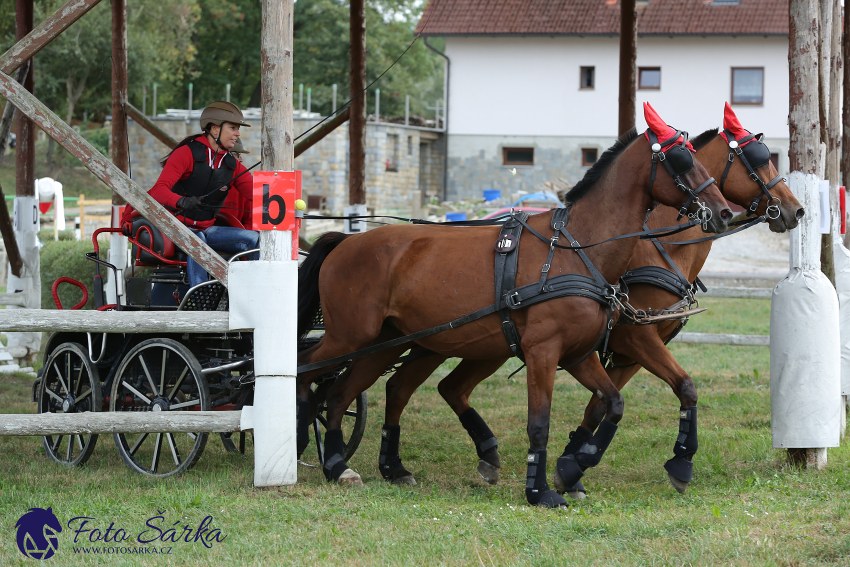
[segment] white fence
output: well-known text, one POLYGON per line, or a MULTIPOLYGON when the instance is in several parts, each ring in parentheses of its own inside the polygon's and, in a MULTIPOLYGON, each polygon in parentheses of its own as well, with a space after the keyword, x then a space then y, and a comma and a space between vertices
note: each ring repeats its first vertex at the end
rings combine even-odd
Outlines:
MULTIPOLYGON (((716 334, 712 333, 681 332, 674 338, 672 342, 695 344, 712 344, 742 346, 770 346, 770 335, 762 335, 716 334)), ((700 297, 752 299, 771 299, 772 288, 729 287, 719 286, 710 286, 707 294, 702 294, 700 297)))

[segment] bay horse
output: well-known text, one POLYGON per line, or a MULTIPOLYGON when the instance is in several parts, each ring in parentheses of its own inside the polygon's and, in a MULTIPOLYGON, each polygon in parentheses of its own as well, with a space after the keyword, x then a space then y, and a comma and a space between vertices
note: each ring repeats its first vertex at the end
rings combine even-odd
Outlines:
MULTIPOLYGON (((727 102, 722 131, 710 129, 692 140, 699 159, 711 175, 722 180, 721 190, 728 201, 750 209, 758 216, 769 214, 768 207, 775 204, 778 208, 770 211, 768 222, 770 230, 778 233, 795 228, 805 212, 769 159, 771 153, 757 137, 741 143, 747 164, 738 157, 730 142, 746 139, 751 134, 744 129, 727 102)), ((697 393, 693 381, 665 346, 685 324, 681 319, 646 325, 618 325, 612 331, 608 348, 614 353, 605 370, 620 391, 642 366, 668 384, 680 401, 680 429, 687 428, 685 441, 691 443, 684 453, 674 447, 675 457, 666 464, 670 481, 678 491, 684 493, 692 477, 692 458, 697 449, 696 428, 697 393)), ((630 305, 648 312, 653 307, 679 304, 695 291, 694 283, 710 251, 712 242, 662 246, 667 259, 653 242, 640 240, 623 278, 628 284, 630 305)), ((441 395, 455 412, 475 444, 479 459, 478 471, 484 480, 494 484, 499 478, 499 459, 496 438, 468 401, 473 389, 508 359, 500 358, 491 360, 464 360, 437 385, 441 395)), ((416 484, 413 475, 405 469, 398 452, 401 414, 413 393, 447 357, 433 354, 403 364, 388 381, 384 434, 389 450, 381 453, 379 469, 386 480, 399 484, 416 484)), ((590 438, 602 419, 606 406, 593 394, 586 409, 583 422, 571 435, 563 455, 573 454, 590 438)), ((677 211, 669 207, 657 207, 649 217, 648 226, 653 229, 675 223, 677 211)), ((569 487, 564 485, 556 471, 554 481, 559 493, 567 492, 575 498, 583 498, 584 490, 580 483, 569 487)), ((699 229, 694 228, 663 240, 679 242, 697 238, 699 229)))
MULTIPOLYGON (((340 357, 378 342, 437 326, 493 304, 493 246, 500 228, 393 225, 350 237, 332 232, 319 239, 299 272, 299 334, 306 331, 321 302, 326 332, 317 345, 299 353, 299 367, 340 357), (318 289, 315 305, 307 305, 306 297, 318 289)), ((653 201, 679 207, 684 190, 689 197, 681 212, 700 215, 705 232, 724 232, 732 215, 716 184, 686 147, 686 137, 666 125, 647 104, 644 112, 650 128, 640 137, 634 130, 621 137, 570 192, 571 218, 552 224, 557 211, 531 216, 525 226, 533 235, 561 230, 575 247, 641 230, 645 214, 653 201), (659 162, 668 170, 655 173, 659 162), (689 187, 698 187, 699 197, 689 187)), ((599 301, 573 294, 511 311, 527 362, 529 451, 526 497, 530 504, 551 507, 566 506, 566 501, 547 486, 546 459, 552 391, 558 364, 575 364, 570 371, 580 383, 603 399, 606 412, 597 432, 583 448, 594 454, 582 464, 595 467, 613 438, 623 413, 623 399, 595 356, 589 356, 612 321, 613 304, 606 309, 599 301)), ((324 469, 326 479, 361 485, 360 477, 345 464, 341 421, 346 408, 359 393, 367 389, 410 345, 401 345, 353 361, 328 389, 324 469)), ((499 317, 493 314, 457 328, 416 340, 416 344, 441 355, 470 359, 506 359, 512 352, 503 336, 499 317)), ((556 239, 543 242, 529 235, 519 243, 516 288, 558 275, 593 273, 577 253, 557 250, 556 239)), ((625 271, 637 241, 633 238, 589 248, 587 255, 606 282, 616 282, 625 271)), ((311 382, 324 371, 314 370, 298 374, 299 448, 307 420, 311 382)))

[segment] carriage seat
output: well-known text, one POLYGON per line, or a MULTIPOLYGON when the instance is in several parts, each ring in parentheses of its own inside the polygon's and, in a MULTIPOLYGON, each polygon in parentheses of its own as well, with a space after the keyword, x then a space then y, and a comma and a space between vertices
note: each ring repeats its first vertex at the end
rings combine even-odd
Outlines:
MULTIPOLYGON (((136 211, 133 212, 132 235, 135 240, 169 260, 185 262, 188 256, 179 248, 155 226, 136 211), (149 243, 153 235, 153 246, 149 243)), ((159 266, 163 263, 156 257, 134 245, 132 255, 136 266, 159 266)), ((216 216, 216 225, 240 228, 245 228, 238 219, 227 211, 219 211, 216 216)))

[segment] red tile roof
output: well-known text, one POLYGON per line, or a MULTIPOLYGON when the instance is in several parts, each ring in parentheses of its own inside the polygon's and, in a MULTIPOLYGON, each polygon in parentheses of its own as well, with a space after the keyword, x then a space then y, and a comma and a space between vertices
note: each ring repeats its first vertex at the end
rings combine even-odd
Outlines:
MULTIPOLYGON (((442 36, 447 35, 619 35, 620 7, 618 0, 429 0, 417 28, 420 32, 425 25, 424 35, 442 36)), ((638 3, 638 35, 788 35, 789 0, 741 0, 737 5, 701 0, 649 0, 648 4, 638 3)))

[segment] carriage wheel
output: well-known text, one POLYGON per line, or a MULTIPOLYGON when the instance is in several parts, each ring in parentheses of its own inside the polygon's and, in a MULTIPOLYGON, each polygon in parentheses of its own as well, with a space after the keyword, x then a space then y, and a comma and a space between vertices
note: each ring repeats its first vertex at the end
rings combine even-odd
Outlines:
MULTIPOLYGON (((207 383, 201 372, 201 366, 189 349, 173 339, 158 338, 143 341, 131 350, 122 361, 113 384, 109 411, 147 412, 156 411, 210 411, 210 398, 207 383)), ((135 434, 113 434, 115 442, 123 461, 133 470, 142 474, 159 477, 176 475, 192 467, 201 456, 208 437, 208 433, 139 433, 135 434)))
MULTIPOLYGON (((344 457, 347 462, 355 453, 361 441, 366 428, 367 408, 367 392, 362 392, 345 412, 342 423, 343 436, 346 440, 344 457)), ((324 452, 322 439, 327 428, 327 405, 322 395, 317 410, 317 414, 313 426, 319 463, 324 466, 324 452)))
MULTIPOLYGON (((91 363, 85 350, 78 343, 65 343, 60 345, 53 351, 45 364, 37 395, 38 405, 38 413, 76 413, 100 411, 102 402, 101 387, 97 367, 91 363)), ((98 434, 72 434, 68 435, 42 436, 42 441, 47 454, 52 460, 67 466, 76 466, 84 463, 88 460, 95 448, 98 434)))

